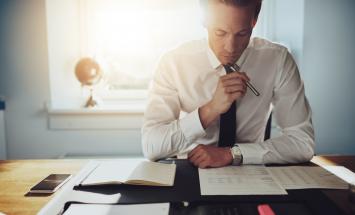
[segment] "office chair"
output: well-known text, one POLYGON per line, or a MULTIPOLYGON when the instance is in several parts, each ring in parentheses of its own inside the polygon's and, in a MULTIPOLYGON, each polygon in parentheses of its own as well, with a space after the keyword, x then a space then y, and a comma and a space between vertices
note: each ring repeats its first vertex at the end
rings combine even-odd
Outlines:
POLYGON ((271 112, 268 120, 267 123, 265 131, 264 141, 270 139, 271 133, 272 116, 272 112, 271 112))

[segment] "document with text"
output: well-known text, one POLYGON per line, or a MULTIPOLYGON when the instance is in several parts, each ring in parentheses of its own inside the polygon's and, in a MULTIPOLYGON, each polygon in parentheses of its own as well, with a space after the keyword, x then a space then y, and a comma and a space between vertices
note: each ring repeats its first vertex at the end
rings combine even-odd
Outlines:
POLYGON ((269 172, 265 166, 245 165, 243 166, 230 166, 218 168, 202 169, 198 169, 200 182, 201 195, 285 195, 287 194, 286 190, 282 188, 269 172))
POLYGON ((286 189, 302 189, 313 188, 334 189, 348 189, 348 184, 330 172, 325 169, 321 167, 311 166, 288 166, 286 167, 267 167, 277 181, 286 189))

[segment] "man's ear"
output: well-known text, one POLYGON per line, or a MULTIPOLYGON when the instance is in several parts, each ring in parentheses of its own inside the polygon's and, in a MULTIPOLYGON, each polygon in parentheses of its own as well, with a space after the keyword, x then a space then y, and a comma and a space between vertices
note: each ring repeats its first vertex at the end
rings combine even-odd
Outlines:
POLYGON ((253 24, 252 22, 253 26, 252 27, 254 28, 257 22, 257 18, 255 19, 253 19, 253 24))

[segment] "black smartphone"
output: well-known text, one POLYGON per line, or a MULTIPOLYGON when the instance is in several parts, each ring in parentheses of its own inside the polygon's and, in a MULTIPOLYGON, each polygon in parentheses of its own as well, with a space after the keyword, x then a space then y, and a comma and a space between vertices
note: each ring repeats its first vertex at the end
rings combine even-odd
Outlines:
POLYGON ((71 178, 71 174, 51 174, 30 189, 29 193, 39 193, 46 194, 53 193, 57 190, 71 178))

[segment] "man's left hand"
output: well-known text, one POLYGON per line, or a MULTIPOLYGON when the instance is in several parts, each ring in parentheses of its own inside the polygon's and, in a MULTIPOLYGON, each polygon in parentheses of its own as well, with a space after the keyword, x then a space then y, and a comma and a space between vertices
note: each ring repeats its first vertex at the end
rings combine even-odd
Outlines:
POLYGON ((200 168, 215 167, 219 167, 226 166, 232 163, 233 158, 229 147, 219 147, 207 145, 202 145, 200 144, 191 151, 188 155, 188 160, 196 166, 200 168))

